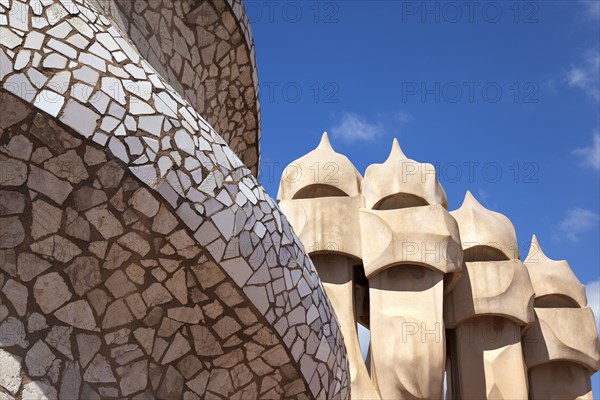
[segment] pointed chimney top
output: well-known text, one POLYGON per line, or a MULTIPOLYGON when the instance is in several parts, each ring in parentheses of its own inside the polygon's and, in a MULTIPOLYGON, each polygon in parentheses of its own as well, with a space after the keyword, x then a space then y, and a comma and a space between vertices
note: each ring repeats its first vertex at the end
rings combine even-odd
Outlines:
POLYGON ((473 207, 477 207, 486 208, 481 205, 481 204, 473 195, 468 189, 465 194, 465 195, 461 208, 465 206, 473 207))
POLYGON ((317 149, 326 150, 330 150, 334 151, 329 139, 327 131, 322 134, 322 136, 318 146, 317 145, 317 149))
POLYGON ((406 155, 403 152, 401 148, 397 139, 398 138, 394 138, 391 150, 387 160, 385 161, 388 162, 394 160, 398 160, 407 159, 406 155))
POLYGON ((533 234, 532 237, 530 246, 528 254, 525 259, 526 260, 535 257, 540 258, 549 259, 545 254, 543 251, 535 234, 533 234))

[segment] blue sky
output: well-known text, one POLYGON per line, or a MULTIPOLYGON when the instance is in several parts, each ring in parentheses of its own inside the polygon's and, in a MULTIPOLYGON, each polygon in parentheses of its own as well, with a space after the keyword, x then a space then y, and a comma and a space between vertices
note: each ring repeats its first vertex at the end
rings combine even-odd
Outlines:
MULTIPOLYGON (((397 137, 407 157, 435 164, 448 197, 450 211, 459 207, 468 189, 487 207, 505 214, 515 223, 522 257, 526 257, 532 233, 536 233, 545 253, 553 259, 567 259, 579 279, 588 286, 589 301, 598 318, 600 303, 599 203, 600 136, 600 1, 483 2, 308 1, 245 1, 255 40, 261 88, 262 135, 261 144, 261 181, 271 195, 275 197, 282 170, 287 164, 316 147, 322 132, 328 130, 334 149, 348 156, 362 174, 370 163, 382 163, 388 155, 393 137, 397 137)), ((594 380, 595 395, 600 397, 600 381, 597 373, 594 380)))

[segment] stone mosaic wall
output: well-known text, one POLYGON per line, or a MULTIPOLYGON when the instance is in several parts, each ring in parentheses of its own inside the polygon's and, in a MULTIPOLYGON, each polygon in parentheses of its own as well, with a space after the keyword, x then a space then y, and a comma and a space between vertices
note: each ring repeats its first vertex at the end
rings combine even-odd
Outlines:
POLYGON ((244 7, 240 0, 214 0, 210 1, 188 0, 122 1, 92 0, 99 7, 116 22, 118 27, 135 43, 141 54, 168 82, 192 104, 195 108, 220 134, 230 147, 252 171, 257 176, 259 163, 260 118, 258 94, 258 81, 254 45, 244 7))
POLYGON ((196 398, 214 395, 226 398, 307 398, 307 387, 273 330, 235 284, 188 233, 173 209, 141 184, 97 145, 86 144, 63 129, 46 116, 16 102, 4 92, 2 112, 10 114, 9 127, 4 122, 0 160, 2 164, 1 219, 3 234, 0 238, 2 304, 0 308, 0 353, 9 361, 10 369, 0 372, 0 382, 14 397, 42 393, 49 398, 84 399, 130 396, 137 398, 196 398))
POLYGON ((22 397, 40 391, 59 394, 63 390, 85 397, 153 396, 178 399, 178 386, 186 397, 304 396, 322 398, 349 398, 347 362, 340 330, 314 268, 278 207, 213 128, 196 111, 141 55, 133 44, 108 19, 85 1, 31 0, 27 2, 0 1, 0 80, 3 92, 2 145, 2 204, 10 204, 0 225, 4 258, 2 274, 2 363, 8 366, 0 377, 1 395, 22 397), (233 367, 250 376, 234 383, 233 367), (95 352, 83 340, 99 341, 95 352))

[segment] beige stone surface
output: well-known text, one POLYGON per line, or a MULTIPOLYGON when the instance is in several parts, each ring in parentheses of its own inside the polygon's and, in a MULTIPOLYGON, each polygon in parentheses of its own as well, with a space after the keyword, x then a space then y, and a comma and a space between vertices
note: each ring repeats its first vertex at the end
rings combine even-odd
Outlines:
POLYGON ((541 247, 535 235, 533 235, 529 252, 524 262, 528 270, 536 295, 536 305, 541 304, 548 303, 548 306, 558 306, 562 305, 571 307, 575 306, 584 307, 587 305, 585 286, 580 282, 572 271, 566 260, 553 260, 546 256, 541 247))
POLYGON ((331 196, 359 196, 362 177, 348 158, 334 150, 330 143, 327 133, 325 131, 317 148, 289 164, 284 171, 280 184, 277 200, 285 200, 331 196))
POLYGON ((358 211, 363 205, 363 197, 323 197, 307 199, 283 200, 279 205, 310 255, 322 253, 334 253, 346 255, 357 259, 361 259, 361 238, 358 232, 360 232, 359 215, 358 211), (343 223, 340 221, 343 214, 343 223))
POLYGON ((512 320, 519 326, 525 325, 534 321, 533 307, 534 293, 529 276, 524 264, 518 260, 510 260, 506 261, 466 262, 463 273, 454 289, 447 297, 447 303, 445 319, 447 324, 451 328, 464 321, 477 316, 490 315, 501 316, 512 320))
POLYGON ((445 192, 436 177, 435 167, 428 163, 420 163, 405 157, 396 138, 394 139, 388 159, 383 164, 372 164, 366 170, 362 190, 365 200, 365 208, 376 209, 382 210, 438 204, 447 209, 447 200, 445 192))
POLYGON ((471 193, 467 191, 461 207, 451 213, 458 223, 464 254, 465 261, 493 261, 513 259, 519 259, 519 249, 513 224, 507 217, 502 214, 487 209, 480 204, 471 193))
POLYGON ((519 260, 519 252, 514 225, 505 215, 485 209, 468 191, 460 208, 450 213, 455 217, 459 227, 464 252, 465 270, 453 291, 447 297, 448 305, 445 316, 449 327, 454 328, 451 335, 450 365, 452 380, 448 386, 452 398, 469 399, 516 399, 527 398, 527 370, 523 357, 521 338, 521 326, 533 322, 533 311, 534 291, 526 268, 519 260))
POLYGON ((457 224, 453 217, 440 205, 433 205, 392 210, 376 210, 360 209, 360 218, 363 260, 366 276, 370 278, 390 266, 401 264, 412 264, 421 265, 443 273, 459 274, 462 267, 462 252, 460 246, 460 236, 457 224))
POLYGON ((520 327, 508 319, 501 317, 484 316, 473 319, 458 326, 455 331, 456 344, 454 358, 456 365, 453 374, 457 387, 453 388, 457 399, 473 400, 488 399, 527 399, 527 372, 524 364, 520 336, 520 327))
POLYGON ((583 366, 568 362, 559 361, 549 364, 542 364, 529 370, 529 400, 592 400, 593 398, 590 375, 589 370, 583 366))
POLYGON ((333 253, 327 254, 311 255, 320 278, 338 319, 348 354, 352 398, 359 399, 376 399, 380 398, 370 377, 362 357, 357 331, 356 312, 354 308, 353 294, 354 286, 354 269, 356 265, 356 261, 338 254, 333 253))
MULTIPOLYGON (((283 175, 279 191, 279 205, 302 242, 314 264, 337 317, 348 355, 351 394, 354 399, 379 399, 379 395, 370 377, 362 357, 357 331, 357 319, 355 307, 355 276, 356 268, 360 268, 361 242, 358 212, 365 202, 359 192, 362 178, 348 159, 333 150, 325 132, 317 148, 289 165, 283 175)), ((293 312, 288 316, 291 324, 298 323, 297 318, 304 318, 304 315, 293 312)), ((324 346, 320 345, 316 356, 325 358, 324 346)), ((308 318, 312 318, 309 312, 308 318)))
POLYGON ((527 333, 524 339, 524 353, 528 368, 558 360, 567 361, 581 365, 592 371, 600 370, 600 361, 598 335, 592 310, 588 308, 535 308, 536 319, 535 324, 527 333))
POLYGON ((420 265, 397 265, 386 269, 369 278, 370 294, 371 370, 374 381, 382 399, 442 399, 445 361, 445 335, 443 319, 443 273, 420 265))

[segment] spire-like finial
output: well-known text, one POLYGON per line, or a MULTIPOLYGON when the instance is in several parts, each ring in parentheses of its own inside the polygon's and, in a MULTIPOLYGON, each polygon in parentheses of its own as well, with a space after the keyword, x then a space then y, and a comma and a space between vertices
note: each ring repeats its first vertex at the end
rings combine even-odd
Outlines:
POLYGON ((322 135, 321 139, 318 146, 317 145, 317 149, 324 150, 330 150, 334 151, 334 150, 330 142, 328 135, 329 134, 325 131, 322 135))
MULTIPOLYGON (((331 145, 327 132, 323 132, 321 139, 317 147, 303 156, 289 164, 284 172, 280 184, 280 189, 278 193, 278 200, 292 200, 298 198, 308 198, 306 197, 295 197, 300 191, 315 185, 328 186, 336 188, 348 196, 353 197, 359 195, 362 181, 362 177, 348 158, 342 154, 335 151, 331 145), (328 162, 336 166, 336 179, 329 179, 327 169, 328 162), (315 166, 325 173, 312 174, 310 173, 300 173, 304 171, 314 170, 315 166), (289 171, 286 169, 292 167, 289 171)), ((311 196, 321 197, 310 190, 300 193, 301 196, 307 196, 307 193, 312 193, 311 196)))
POLYGON ((407 159, 406 155, 403 152, 401 148, 397 139, 398 138, 394 138, 391 150, 387 160, 385 161, 388 162, 394 160, 398 160, 407 159))
POLYGON ((528 254, 525 259, 526 260, 532 260, 534 257, 548 259, 548 258, 543 251, 535 234, 533 234, 532 237, 530 246, 528 254))
POLYGON ((461 208, 465 206, 486 208, 474 197, 474 196, 468 189, 465 194, 465 195, 461 208))

